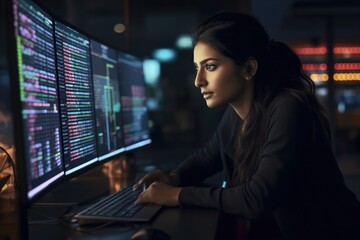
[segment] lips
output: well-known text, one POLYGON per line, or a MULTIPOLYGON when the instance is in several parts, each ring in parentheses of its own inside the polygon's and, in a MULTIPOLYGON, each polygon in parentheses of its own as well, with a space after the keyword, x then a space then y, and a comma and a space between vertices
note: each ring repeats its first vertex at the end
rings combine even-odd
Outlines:
POLYGON ((204 99, 207 99, 212 98, 210 97, 214 94, 211 92, 202 92, 204 99))

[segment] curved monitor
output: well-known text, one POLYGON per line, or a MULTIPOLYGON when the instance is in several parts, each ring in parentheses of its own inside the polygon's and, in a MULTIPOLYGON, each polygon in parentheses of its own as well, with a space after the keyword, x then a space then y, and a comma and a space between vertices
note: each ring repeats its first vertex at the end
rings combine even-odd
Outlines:
POLYGON ((14 115, 14 126, 16 137, 16 156, 20 179, 20 190, 22 202, 29 205, 42 194, 46 193, 61 182, 80 174, 127 150, 131 150, 150 143, 146 102, 146 92, 142 60, 130 54, 121 52, 94 39, 47 12, 31 0, 8 0, 10 12, 9 56, 14 115))

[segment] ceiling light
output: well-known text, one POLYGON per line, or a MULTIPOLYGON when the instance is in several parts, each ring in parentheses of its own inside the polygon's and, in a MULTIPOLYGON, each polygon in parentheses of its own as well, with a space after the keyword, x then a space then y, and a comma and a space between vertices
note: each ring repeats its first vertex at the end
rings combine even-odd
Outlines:
POLYGON ((123 33, 125 30, 125 25, 121 23, 118 23, 114 25, 114 31, 117 33, 123 33))

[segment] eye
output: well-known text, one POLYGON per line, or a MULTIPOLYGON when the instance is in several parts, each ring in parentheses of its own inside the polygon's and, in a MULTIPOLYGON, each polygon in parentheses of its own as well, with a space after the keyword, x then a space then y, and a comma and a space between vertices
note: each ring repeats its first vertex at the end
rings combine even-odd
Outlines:
POLYGON ((208 63, 206 64, 205 65, 206 70, 210 71, 214 71, 216 69, 216 65, 208 63))

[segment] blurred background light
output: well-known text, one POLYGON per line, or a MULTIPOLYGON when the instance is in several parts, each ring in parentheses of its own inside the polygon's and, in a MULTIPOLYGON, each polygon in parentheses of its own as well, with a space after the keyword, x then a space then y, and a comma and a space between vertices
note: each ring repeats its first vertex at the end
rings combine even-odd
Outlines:
POLYGON ((176 43, 177 48, 182 49, 191 49, 193 44, 192 39, 193 38, 189 35, 181 35, 177 38, 176 43))
POLYGON ((144 75, 146 83, 153 86, 157 84, 159 82, 159 78, 161 73, 161 66, 159 61, 155 59, 145 59, 143 65, 144 71, 144 75))
POLYGON ((123 33, 125 30, 125 25, 122 23, 118 23, 114 25, 114 31, 117 33, 123 33))
POLYGON ((153 55, 154 58, 161 62, 171 62, 175 60, 177 55, 175 51, 176 50, 174 50, 170 48, 162 48, 154 50, 153 55))

